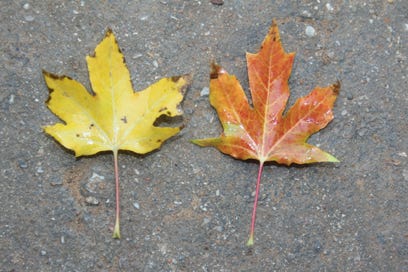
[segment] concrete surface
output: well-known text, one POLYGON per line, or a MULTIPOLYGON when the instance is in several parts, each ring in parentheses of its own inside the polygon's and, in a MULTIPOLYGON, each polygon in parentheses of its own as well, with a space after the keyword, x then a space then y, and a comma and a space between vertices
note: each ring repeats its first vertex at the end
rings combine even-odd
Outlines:
POLYGON ((407 183, 408 179, 408 161, 407 120, 408 114, 407 71, 408 1, 351 1, 254 1, 232 0, 218 6, 206 1, 127 1, 0 1, 1 24, 0 97, 1 190, 0 251, 1 271, 408 271, 407 183), (244 246, 248 235, 257 168, 256 162, 237 161, 210 148, 202 149, 188 142, 193 138, 219 135, 221 130, 204 88, 208 86, 209 63, 214 59, 239 78, 247 90, 247 79, 244 53, 257 51, 273 19, 277 18, 285 50, 298 52, 290 82, 292 96, 290 102, 307 93, 316 85, 327 85, 341 79, 342 90, 335 107, 335 119, 327 128, 311 138, 312 143, 317 144, 340 159, 342 163, 287 167, 269 163, 264 170, 254 249, 250 251, 244 246), (141 90, 160 77, 194 73, 194 81, 183 102, 185 128, 180 135, 165 143, 161 150, 144 156, 121 152, 119 159, 121 167, 122 241, 110 239, 114 216, 114 185, 112 155, 108 153, 78 159, 42 132, 41 126, 54 123, 58 119, 44 106, 48 93, 40 70, 68 75, 89 87, 85 56, 92 53, 108 27, 112 28, 125 55, 135 88, 141 90))

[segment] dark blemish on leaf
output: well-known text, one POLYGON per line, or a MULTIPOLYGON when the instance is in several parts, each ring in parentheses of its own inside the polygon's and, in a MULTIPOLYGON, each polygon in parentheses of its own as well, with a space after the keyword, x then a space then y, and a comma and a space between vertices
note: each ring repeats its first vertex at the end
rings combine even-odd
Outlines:
POLYGON ((168 111, 165 113, 169 116, 171 116, 171 112, 169 111, 168 111))
POLYGON ((213 66, 211 70, 210 77, 210 79, 217 79, 219 74, 218 75, 218 70, 219 66, 213 66))
POLYGON ((333 91, 335 95, 338 95, 340 91, 341 85, 340 80, 336 80, 338 81, 334 84, 333 85, 333 91))
POLYGON ((111 28, 108 28, 106 32, 105 37, 109 37, 113 32, 111 28))
POLYGON ((115 44, 116 44, 118 48, 118 52, 121 54, 122 54, 122 62, 126 64, 125 58, 123 56, 122 50, 120 48, 116 40, 115 39, 115 44))
POLYGON ((219 74, 217 73, 219 72, 214 72, 216 73, 211 73, 210 75, 210 79, 217 79, 219 74))
POLYGON ((124 121, 122 122, 126 124, 127 123, 127 119, 126 116, 123 117, 119 120, 124 121))
POLYGON ((160 108, 159 113, 160 113, 167 110, 169 108, 165 107, 162 107, 164 108, 160 108))
POLYGON ((68 93, 64 91, 62 95, 65 97, 68 97, 69 99, 70 95, 68 93))
POLYGON ((47 99, 45 103, 47 104, 45 105, 48 105, 51 99, 51 96, 54 91, 54 89, 50 88, 48 88, 49 93, 49 97, 47 99))
POLYGON ((160 139, 159 139, 155 142, 160 143, 163 141, 160 139))
POLYGON ((126 67, 127 65, 126 60, 120 48, 118 47, 119 54, 120 52, 122 55, 122 61, 125 65, 126 67))
POLYGON ((212 63, 212 65, 210 75, 210 79, 217 79, 219 75, 219 71, 221 67, 214 63, 212 63))
POLYGON ((80 137, 80 134, 76 134, 76 137, 80 137))
POLYGON ((92 122, 89 127, 89 129, 91 129, 95 126, 92 122))
POLYGON ((173 76, 169 79, 171 79, 171 81, 176 82, 183 76, 173 76))

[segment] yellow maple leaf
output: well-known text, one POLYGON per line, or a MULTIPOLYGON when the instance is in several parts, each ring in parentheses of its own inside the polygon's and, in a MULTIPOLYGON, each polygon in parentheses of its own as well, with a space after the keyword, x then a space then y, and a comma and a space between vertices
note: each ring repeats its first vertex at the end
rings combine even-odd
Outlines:
POLYGON ((45 132, 49 134, 65 147, 74 151, 76 156, 92 155, 102 151, 113 151, 114 156, 116 187, 116 219, 113 237, 120 238, 119 221, 119 188, 117 155, 119 150, 128 150, 140 154, 144 154, 160 147, 163 142, 180 131, 180 127, 160 127, 153 125, 157 118, 163 115, 172 117, 183 114, 178 105, 182 100, 184 92, 191 80, 190 75, 164 78, 153 84, 144 90, 136 93, 133 89, 129 72, 126 66, 125 61, 112 31, 108 30, 104 38, 97 46, 93 55, 86 57, 93 94, 89 93, 82 84, 66 76, 59 76, 43 71, 44 77, 50 92, 50 96, 46 103, 49 109, 65 122, 44 127, 45 132))

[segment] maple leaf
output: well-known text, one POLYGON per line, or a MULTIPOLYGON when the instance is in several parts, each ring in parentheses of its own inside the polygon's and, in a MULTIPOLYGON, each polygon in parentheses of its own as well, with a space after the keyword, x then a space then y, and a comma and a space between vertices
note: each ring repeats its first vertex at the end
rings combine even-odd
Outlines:
POLYGON ((86 57, 93 94, 88 92, 82 84, 66 76, 59 76, 43 71, 44 78, 50 91, 50 95, 46 103, 49 109, 65 122, 44 127, 45 132, 49 134, 65 147, 74 151, 76 156, 92 155, 102 151, 113 151, 114 158, 116 193, 116 217, 113 238, 120 238, 120 228, 119 217, 120 213, 119 194, 118 150, 126 150, 141 154, 149 152, 160 147, 163 142, 180 131, 180 127, 160 127, 153 125, 157 118, 163 115, 172 116, 182 115, 182 111, 177 106, 182 101, 184 92, 192 78, 188 75, 164 78, 153 84, 144 90, 136 93, 133 89, 129 72, 126 66, 125 61, 112 31, 108 30, 104 38, 97 46, 93 55, 86 57))
POLYGON ((219 137, 193 140, 193 143, 203 146, 212 146, 227 154, 239 159, 254 159, 260 161, 251 224, 250 234, 247 245, 253 246, 256 211, 262 170, 265 162, 270 161, 288 165, 293 163, 302 164, 321 162, 339 162, 335 157, 306 142, 310 135, 325 127, 333 118, 332 108, 340 89, 339 82, 327 87, 317 87, 309 94, 297 100, 284 116, 283 114, 289 95, 288 81, 294 59, 294 53, 285 53, 281 43, 277 23, 273 21, 272 26, 262 44, 259 52, 255 54, 247 53, 247 60, 249 83, 253 106, 250 105, 242 88, 235 76, 229 74, 220 66, 213 64, 210 76, 210 103, 216 110, 223 127, 223 134, 219 137))

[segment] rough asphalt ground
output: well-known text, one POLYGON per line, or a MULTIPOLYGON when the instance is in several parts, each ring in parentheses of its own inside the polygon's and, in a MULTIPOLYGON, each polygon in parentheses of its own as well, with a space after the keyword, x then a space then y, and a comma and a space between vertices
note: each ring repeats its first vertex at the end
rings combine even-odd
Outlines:
POLYGON ((407 47, 408 41, 408 1, 285 1, 227 1, 219 7, 207 1, 0 1, 0 82, 0 142, 1 146, 0 177, 0 271, 408 271, 408 139, 407 47), (206 92, 209 82, 209 63, 214 59, 240 79, 246 90, 248 85, 245 64, 245 51, 257 51, 274 17, 277 21, 286 51, 297 51, 290 83, 292 97, 289 103, 308 92, 316 85, 327 85, 341 79, 342 89, 334 110, 335 118, 330 125, 309 140, 342 160, 337 164, 321 164, 287 167, 269 163, 264 170, 257 221, 255 247, 251 252, 246 248, 257 168, 256 162, 239 161, 210 148, 200 148, 190 143, 190 139, 218 135, 221 131, 215 112, 210 106, 206 92), (85 56, 92 53, 108 27, 112 28, 124 53, 136 89, 141 90, 161 77, 192 73, 195 77, 183 103, 185 127, 181 134, 166 142, 160 150, 143 156, 122 152, 119 157, 121 168, 122 240, 112 240, 111 235, 114 217, 114 184, 112 155, 108 153, 78 159, 45 134, 40 127, 59 121, 45 106, 48 92, 41 74, 42 69, 55 73, 68 75, 89 87, 85 56))

